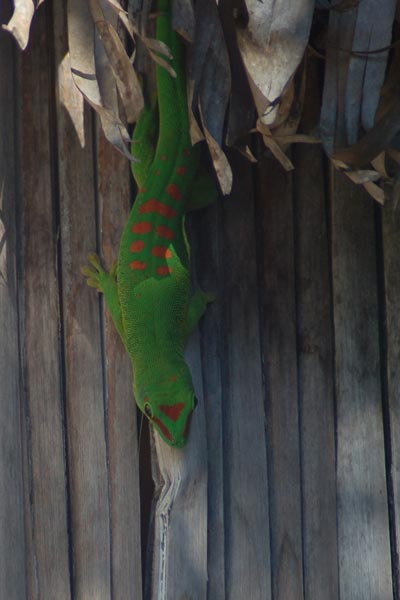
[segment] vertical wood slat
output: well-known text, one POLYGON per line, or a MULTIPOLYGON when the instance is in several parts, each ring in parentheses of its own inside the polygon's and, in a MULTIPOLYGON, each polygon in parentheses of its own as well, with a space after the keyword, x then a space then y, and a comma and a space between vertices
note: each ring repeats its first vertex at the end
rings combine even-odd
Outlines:
POLYGON ((278 599, 299 599, 303 597, 300 450, 299 433, 297 375, 296 318, 293 223, 292 188, 291 175, 286 175, 271 159, 265 158, 260 161, 258 170, 260 185, 260 221, 262 225, 263 245, 263 295, 263 316, 265 371, 267 394, 267 419, 269 468, 272 571, 273 598, 278 599))
POLYGON ((294 188, 295 192, 295 226, 297 321, 298 345, 297 352, 300 398, 300 421, 302 456, 303 526, 304 596, 308 600, 319 598, 334 600, 338 598, 338 580, 336 502, 334 385, 334 349, 332 317, 330 263, 323 157, 320 148, 302 146, 295 154, 294 188))
MULTIPOLYGON (((137 440, 136 408, 132 387, 132 372, 129 358, 117 333, 109 312, 105 310, 106 383, 107 395, 107 420, 111 523, 112 549, 112 600, 140 600, 142 593, 142 578, 140 525, 139 462, 137 440)), ((117 258, 120 238, 130 208, 129 163, 121 154, 114 149, 100 131, 98 144, 97 161, 99 196, 99 207, 101 215, 101 241, 106 268, 111 266, 117 258)))
POLYGON ((216 294, 214 301, 208 305, 206 312, 200 323, 200 335, 204 400, 206 423, 208 462, 208 576, 207 598, 225 598, 225 545, 224 522, 224 467, 223 444, 222 383, 222 372, 221 357, 223 308, 221 256, 219 218, 222 208, 221 203, 230 200, 219 198, 205 210, 194 212, 191 222, 191 233, 192 257, 195 264, 196 280, 202 290, 216 294))
POLYGON ((336 362, 337 434, 337 474, 340 596, 349 600, 389 600, 392 596, 392 585, 385 470, 380 370, 376 267, 375 227, 372 200, 340 174, 333 173, 331 183, 333 294, 336 362))
POLYGON ((22 456, 19 365, 19 348, 16 243, 16 231, 17 219, 16 210, 18 197, 16 183, 21 165, 16 160, 17 151, 16 147, 17 115, 15 109, 18 103, 16 86, 18 61, 13 50, 13 41, 4 31, 0 30, 0 71, 1 75, 0 96, 0 291, 0 329, 1 333, 0 354, 0 546, 0 595, 11 600, 20 600, 26 596, 24 521, 22 456))
POLYGON ((394 587, 398 595, 400 594, 400 576, 399 567, 400 545, 400 317, 400 264, 399 260, 400 254, 400 211, 394 203, 387 203, 382 212, 383 261, 385 292, 386 326, 385 330, 387 347, 386 348, 386 370, 388 402, 390 426, 391 472, 393 492, 393 498, 389 498, 394 506, 394 522, 390 524, 394 529, 394 536, 395 545, 392 558, 393 564, 394 587))
POLYGON ((266 600, 271 596, 269 541, 268 480, 265 430, 265 418, 260 353, 257 272, 251 168, 232 157, 233 170, 237 173, 240 165, 240 176, 237 177, 231 197, 224 200, 221 219, 223 256, 222 262, 224 315, 222 335, 224 340, 221 357, 223 373, 224 463, 225 503, 225 561, 226 597, 235 600, 250 598, 254 600, 266 600))
POLYGON ((57 266, 57 244, 53 204, 52 159, 51 135, 55 124, 51 122, 49 112, 53 99, 50 95, 52 88, 48 29, 49 13, 47 7, 38 14, 31 36, 30 46, 21 59, 21 129, 23 133, 22 156, 23 171, 22 176, 23 210, 23 284, 24 290, 21 317, 24 321, 23 332, 24 385, 29 422, 27 434, 27 451, 29 455, 28 483, 26 481, 26 521, 31 520, 27 529, 27 538, 29 598, 43 599, 53 597, 61 600, 70 598, 67 520, 67 492, 65 474, 61 369, 59 342, 59 296, 57 266))
POLYGON ((110 518, 108 497, 109 489, 105 435, 105 417, 99 299, 87 286, 79 268, 87 262, 87 255, 96 248, 95 174, 94 167, 92 115, 85 106, 84 112, 85 140, 83 148, 68 113, 69 104, 65 102, 64 90, 73 89, 73 83, 65 77, 69 70, 60 68, 66 56, 67 43, 66 34, 66 5, 62 3, 54 3, 55 58, 58 96, 57 111, 57 138, 58 146, 60 207, 65 373, 67 411, 66 415, 72 544, 72 554, 74 563, 73 580, 73 597, 77 600, 92 598, 107 600, 111 597, 110 558, 110 518))

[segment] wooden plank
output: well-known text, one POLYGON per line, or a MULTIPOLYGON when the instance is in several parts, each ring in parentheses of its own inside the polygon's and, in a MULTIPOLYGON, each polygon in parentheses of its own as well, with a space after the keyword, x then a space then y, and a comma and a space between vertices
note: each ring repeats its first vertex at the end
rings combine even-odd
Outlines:
POLYGON ((50 39, 47 35, 50 13, 46 7, 38 15, 31 36, 29 49, 22 55, 21 92, 23 103, 21 114, 23 215, 23 275, 22 282, 24 289, 21 317, 23 321, 24 338, 23 342, 24 384, 29 422, 29 430, 27 439, 29 459, 29 479, 26 483, 27 504, 26 521, 30 520, 27 538, 29 598, 46 598, 55 597, 61 600, 70 598, 69 558, 68 553, 66 467, 64 457, 63 406, 59 338, 60 317, 59 312, 59 291, 57 267, 57 225, 54 220, 52 168, 53 151, 50 132, 55 125, 52 121, 49 112, 53 99, 51 95, 52 65, 49 61, 49 49, 50 39))
POLYGON ((386 485, 381 391, 378 319, 374 207, 370 198, 341 174, 331 173, 333 290, 336 371, 337 429, 337 479, 340 597, 350 600, 392 599, 392 585, 386 485))
POLYGON ((220 221, 223 199, 219 197, 213 205, 204 210, 195 212, 189 219, 191 226, 190 237, 192 249, 192 257, 195 264, 196 279, 201 289, 215 294, 215 299, 207 308, 206 314, 200 323, 200 335, 203 381, 204 403, 207 428, 208 473, 208 577, 207 598, 225 598, 225 552, 224 507, 223 423, 222 404, 222 368, 221 359, 223 311, 223 294, 222 283, 223 277, 221 261, 221 240, 220 221))
MULTIPOLYGON (((108 454, 110 477, 111 528, 112 542, 112 597, 116 600, 139 600, 142 596, 142 583, 139 481, 139 466, 136 409, 132 388, 132 371, 129 358, 117 333, 108 310, 104 314, 105 324, 107 413, 108 454)), ((98 141, 97 161, 99 192, 99 204, 101 216, 101 242, 106 267, 110 267, 117 258, 120 238, 130 207, 129 163, 100 133, 98 141)))
POLYGON ((388 407, 389 411, 390 451, 390 472, 387 476, 391 477, 390 485, 393 495, 390 499, 390 505, 395 507, 392 515, 393 541, 392 555, 394 586, 398 596, 400 592, 400 568, 399 564, 400 546, 400 371, 399 367, 400 347, 400 265, 399 261, 400 251, 400 213, 397 205, 393 202, 389 202, 382 211, 383 264, 384 272, 384 284, 386 319, 386 365, 385 363, 388 407))
MULTIPOLYGON (((168 600, 172 598, 206 598, 207 588, 207 455, 204 410, 203 402, 200 402, 193 414, 188 443, 183 449, 172 449, 152 430, 157 458, 157 470, 155 474, 156 494, 156 501, 154 505, 154 536, 152 566, 151 598, 159 600, 168 600)), ((203 399, 198 334, 197 330, 189 342, 185 355, 191 370, 194 386, 199 399, 203 399)))
POLYGON ((54 6, 55 64, 59 66, 57 74, 57 90, 60 98, 57 107, 57 133, 59 168, 58 172, 60 204, 64 351, 67 413, 67 438, 73 569, 73 597, 79 600, 90 598, 109 600, 111 596, 110 565, 110 517, 108 499, 109 489, 105 432, 105 415, 99 298, 87 285, 80 271, 81 266, 86 263, 88 253, 96 249, 96 213, 95 206, 96 192, 94 169, 92 115, 87 109, 81 113, 84 137, 82 147, 77 127, 71 120, 73 109, 79 116, 80 102, 74 105, 73 84, 67 77, 68 70, 65 66, 67 45, 66 34, 66 5, 57 2, 54 6))
POLYGON ((269 539, 268 481, 264 402, 260 355, 259 320, 253 197, 251 169, 241 158, 231 156, 232 166, 237 177, 231 197, 223 201, 222 222, 222 242, 223 306, 224 312, 222 336, 224 341, 221 354, 223 378, 223 407, 224 471, 226 596, 232 600, 247 598, 254 600, 267 600, 271 594, 269 539))
POLYGON ((0 96, 0 129, 1 133, 0 152, 0 329, 1 333, 0 354, 0 550, 0 597, 12 600, 20 600, 26 596, 24 521, 23 510, 23 483, 22 456, 19 365, 18 299, 17 292, 16 237, 19 165, 16 160, 17 153, 15 133, 18 129, 16 109, 17 105, 17 91, 15 86, 19 62, 13 47, 14 43, 10 35, 0 29, 0 71, 1 75, 0 96))
POLYGON ((270 490, 271 554, 273 598, 278 599, 303 599, 301 496, 300 459, 296 341, 296 317, 294 260, 292 181, 291 175, 284 172, 274 159, 265 157, 259 163, 259 209, 258 220, 262 228, 261 258, 263 266, 262 312, 264 325, 263 332, 263 347, 267 393, 267 419, 270 490))
POLYGON ((336 505, 334 386, 334 342, 333 337, 331 287, 327 203, 325 189, 323 155, 320 148, 300 145, 295 153, 294 189, 295 193, 295 222, 297 327, 298 343, 297 347, 300 400, 300 418, 302 469, 304 596, 306 600, 320 598, 335 600, 339 598, 338 581, 336 505))

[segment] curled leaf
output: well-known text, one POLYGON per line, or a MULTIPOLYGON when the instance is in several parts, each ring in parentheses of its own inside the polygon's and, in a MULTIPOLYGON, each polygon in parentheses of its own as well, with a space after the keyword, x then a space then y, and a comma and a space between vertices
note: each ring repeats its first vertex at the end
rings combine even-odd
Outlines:
POLYGON ((32 0, 14 0, 14 11, 11 19, 8 24, 2 26, 3 28, 11 33, 14 37, 23 51, 28 44, 30 28, 33 15, 35 11, 35 8, 32 0))
POLYGON ((221 148, 206 127, 204 121, 200 103, 199 106, 199 111, 205 137, 210 153, 213 164, 223 195, 227 195, 231 192, 233 179, 232 171, 226 156, 221 148))

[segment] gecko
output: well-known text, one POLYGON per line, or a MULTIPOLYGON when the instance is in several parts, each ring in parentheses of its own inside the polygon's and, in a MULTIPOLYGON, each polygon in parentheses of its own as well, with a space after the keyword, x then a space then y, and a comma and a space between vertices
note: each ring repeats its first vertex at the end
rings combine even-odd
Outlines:
POLYGON ((113 320, 131 360, 134 376, 133 390, 137 405, 167 444, 176 448, 182 448, 187 441, 192 413, 197 402, 189 368, 184 359, 184 349, 187 341, 214 295, 197 290, 191 295, 190 274, 190 250, 185 230, 185 215, 188 210, 204 207, 216 197, 216 189, 212 178, 200 164, 200 145, 191 146, 184 66, 184 49, 177 33, 172 29, 169 0, 157 0, 157 38, 169 47, 172 57, 168 59, 176 78, 161 66, 156 65, 157 106, 145 108, 135 127, 132 146, 138 161, 131 164, 138 191, 121 238, 117 262, 109 272, 105 271, 98 256, 91 253, 88 265, 82 269, 88 284, 103 293, 113 320))

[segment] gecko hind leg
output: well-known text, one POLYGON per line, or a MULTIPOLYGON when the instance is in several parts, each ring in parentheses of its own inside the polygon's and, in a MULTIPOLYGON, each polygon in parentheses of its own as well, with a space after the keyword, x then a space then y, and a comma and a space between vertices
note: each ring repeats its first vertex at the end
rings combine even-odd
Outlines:
POLYGON ((86 284, 104 294, 106 303, 111 315, 116 328, 124 343, 124 334, 122 322, 122 314, 119 300, 116 275, 117 267, 116 262, 108 273, 102 266, 99 256, 92 252, 88 257, 89 265, 82 267, 81 271, 87 278, 86 284))

